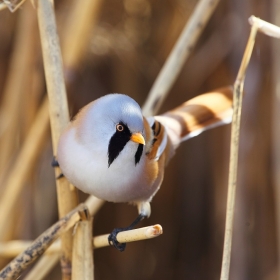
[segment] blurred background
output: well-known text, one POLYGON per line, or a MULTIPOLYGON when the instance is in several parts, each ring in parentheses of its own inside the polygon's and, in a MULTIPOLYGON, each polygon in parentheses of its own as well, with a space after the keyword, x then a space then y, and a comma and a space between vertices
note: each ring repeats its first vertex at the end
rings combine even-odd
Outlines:
MULTIPOLYGON (((165 234, 155 239, 128 244, 126 251, 122 253, 110 247, 94 250, 95 279, 219 279, 222 257, 227 189, 230 129, 228 125, 204 133, 184 143, 177 151, 167 168, 164 182, 152 202, 152 216, 140 224, 144 226, 160 223, 165 234)), ((134 98, 139 104, 143 104, 159 72, 198 1, 194 0, 102 0, 88 20, 88 28, 79 38, 73 37, 75 26, 84 17, 75 12, 76 6, 83 5, 83 1, 55 0, 56 16, 64 63, 70 115, 74 116, 80 108, 89 102, 107 93, 114 92, 124 93, 134 98), (73 57, 67 53, 67 48, 77 46, 81 50, 73 57)), ((258 33, 255 46, 246 77, 240 140, 240 150, 234 226, 232 261, 229 279, 280 279, 278 261, 279 252, 277 235, 279 224, 278 213, 280 178, 279 120, 280 114, 278 77, 280 72, 280 41, 258 33)), ((29 240, 34 239, 57 220, 57 202, 54 172, 51 166, 52 154, 50 131, 48 123, 32 161, 32 166, 25 177, 13 171, 22 147, 27 139, 32 148, 33 139, 27 138, 30 128, 36 120, 46 92, 36 11, 27 0, 14 14, 7 9, 0 12, 0 196, 6 187, 8 180, 20 178, 24 187, 11 212, 1 214, 9 217, 10 222, 5 229, 1 241, 14 239, 29 240)), ((199 94, 234 83, 250 31, 248 19, 252 14, 272 23, 280 25, 279 1, 275 0, 228 0, 220 2, 162 107, 160 112, 164 112, 199 94)), ((124 204, 105 203, 94 219, 94 235, 109 233, 113 228, 127 226, 137 215, 137 208, 124 204)), ((45 279, 61 279, 60 268, 58 264, 45 279)), ((0 257, 1 267, 10 260, 0 257)), ((87 195, 80 193, 80 201, 84 200, 87 195)), ((23 170, 26 164, 23 160, 19 165, 23 170)))

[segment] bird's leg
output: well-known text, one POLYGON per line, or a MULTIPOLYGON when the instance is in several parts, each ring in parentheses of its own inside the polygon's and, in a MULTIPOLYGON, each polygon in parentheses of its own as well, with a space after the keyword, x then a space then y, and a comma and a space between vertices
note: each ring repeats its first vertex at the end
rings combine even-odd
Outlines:
POLYGON ((123 251, 124 251, 126 247, 126 243, 119 243, 117 240, 117 234, 120 232, 131 230, 143 219, 147 216, 140 213, 135 220, 127 227, 123 228, 115 228, 111 233, 108 238, 108 240, 109 244, 114 246, 117 249, 122 252, 123 251))
MULTIPOLYGON (((59 165, 58 161, 57 161, 55 156, 54 155, 52 160, 51 165, 53 168, 58 167, 59 167, 59 165)), ((60 179, 60 178, 64 177, 63 173, 62 173, 56 177, 56 179, 60 179)))

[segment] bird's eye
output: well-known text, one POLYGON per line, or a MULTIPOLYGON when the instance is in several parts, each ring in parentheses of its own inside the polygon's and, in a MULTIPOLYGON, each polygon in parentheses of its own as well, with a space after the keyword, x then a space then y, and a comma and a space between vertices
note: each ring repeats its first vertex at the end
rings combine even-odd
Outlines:
POLYGON ((124 126, 120 124, 117 124, 116 127, 117 131, 122 132, 124 130, 124 126))

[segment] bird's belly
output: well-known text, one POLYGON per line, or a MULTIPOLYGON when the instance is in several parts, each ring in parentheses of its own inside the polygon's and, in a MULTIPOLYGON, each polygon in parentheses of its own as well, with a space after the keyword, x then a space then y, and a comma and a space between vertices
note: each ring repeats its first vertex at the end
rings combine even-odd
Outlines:
POLYGON ((132 171, 128 171, 132 169, 127 166, 121 166, 124 167, 120 169, 114 168, 113 163, 109 168, 101 165, 97 166, 92 165, 85 171, 77 177, 72 180, 76 182, 77 187, 85 192, 93 195, 97 197, 108 201, 115 202, 129 202, 143 200, 148 200, 154 194, 154 190, 150 183, 146 180, 145 176, 140 176, 141 172, 141 166, 133 167, 132 171))
MULTIPOLYGON (((122 151, 112 164, 108 167, 108 156, 99 150, 93 149, 91 151, 74 142, 75 138, 68 137, 67 140, 62 143, 58 157, 59 163, 65 177, 75 186, 85 192, 93 195, 101 199, 113 202, 124 202, 147 201, 153 196, 157 189, 158 185, 154 183, 158 176, 147 176, 146 168, 148 159, 145 155, 142 156, 140 161, 135 165, 134 153, 131 159, 131 153, 125 152, 122 151), (74 146, 73 143, 75 143, 75 149, 70 148, 74 146)), ((129 142, 124 149, 137 149, 136 145, 129 142)))
POLYGON ((67 179, 78 188, 83 191, 104 200, 114 202, 130 202, 148 200, 152 197, 156 190, 152 180, 148 179, 145 175, 144 165, 145 167, 145 159, 141 160, 137 165, 132 161, 124 161, 121 165, 114 162, 108 167, 107 159, 101 159, 97 162, 91 160, 92 157, 87 160, 80 160, 76 157, 72 159, 68 158, 67 168, 63 169, 63 162, 61 165, 62 170, 67 179), (69 161, 73 161, 70 165, 69 161))

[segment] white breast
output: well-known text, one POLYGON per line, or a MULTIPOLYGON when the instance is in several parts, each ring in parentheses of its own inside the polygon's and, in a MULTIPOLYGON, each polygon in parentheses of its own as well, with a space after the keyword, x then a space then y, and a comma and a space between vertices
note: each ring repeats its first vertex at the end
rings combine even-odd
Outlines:
POLYGON ((96 147, 92 145, 86 147, 78 142, 76 137, 74 127, 62 135, 58 150, 58 161, 64 174, 69 181, 83 191, 105 200, 113 202, 128 202, 144 200, 148 200, 153 195, 155 191, 151 186, 152 182, 147 182, 143 174, 145 162, 147 158, 144 151, 139 163, 135 166, 135 155, 138 145, 130 140, 123 150, 108 168, 108 156, 107 154, 108 144, 103 142, 101 147, 96 147))

